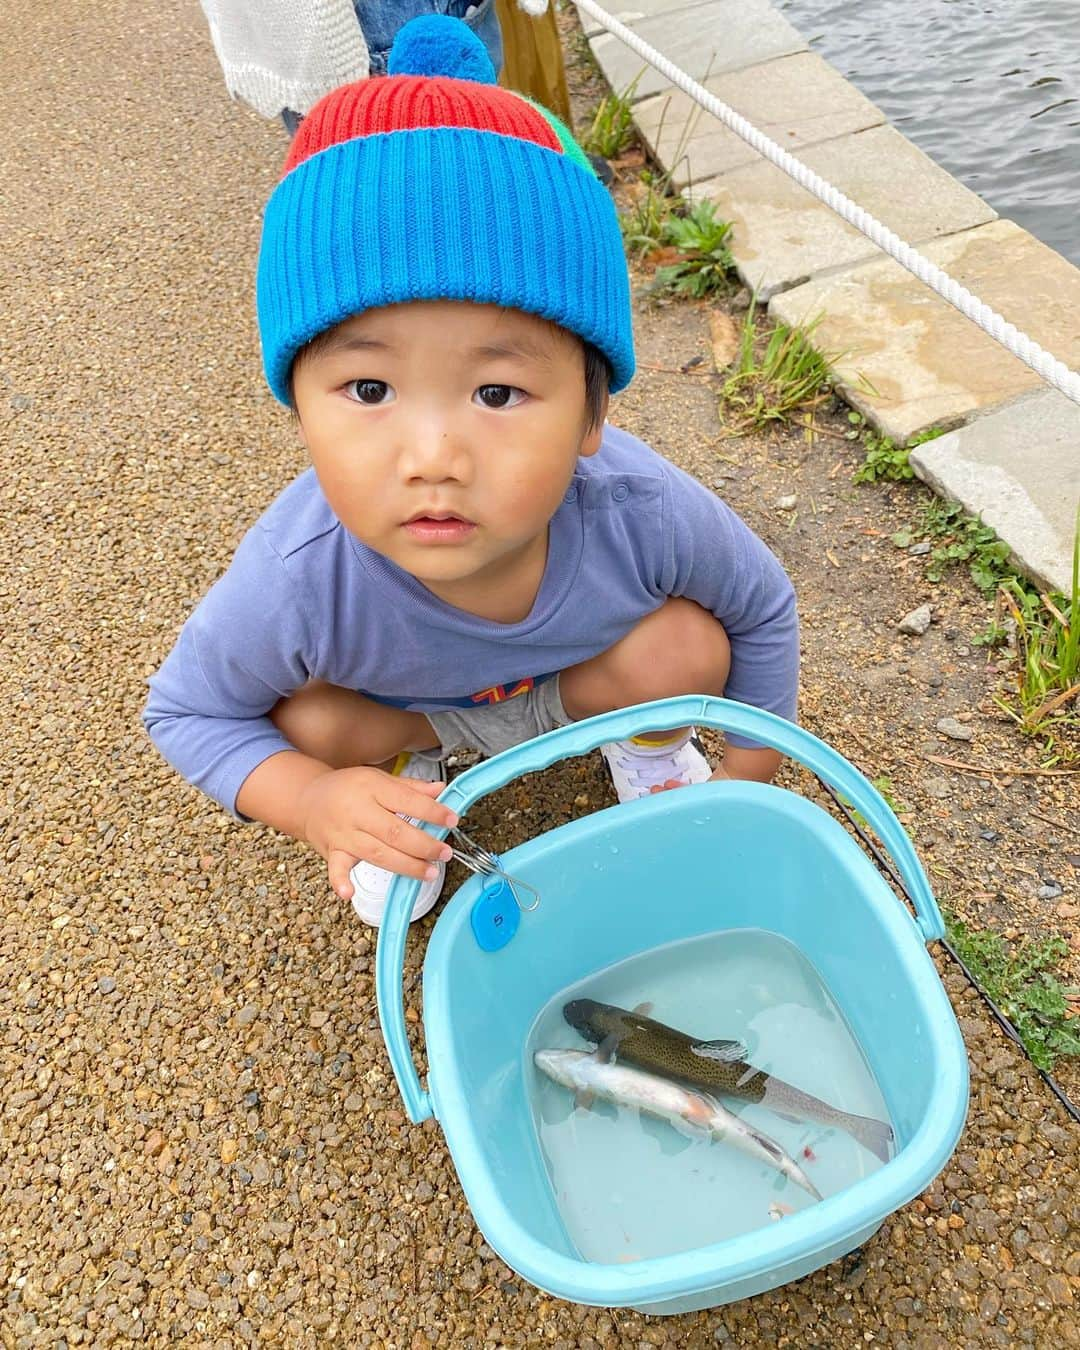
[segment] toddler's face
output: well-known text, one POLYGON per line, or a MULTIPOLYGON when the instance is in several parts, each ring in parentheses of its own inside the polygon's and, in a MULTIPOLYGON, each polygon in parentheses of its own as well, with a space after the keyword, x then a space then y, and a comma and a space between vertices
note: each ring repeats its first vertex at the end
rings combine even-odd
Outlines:
POLYGON ((405 304, 369 311, 347 320, 305 351, 294 369, 293 392, 302 433, 323 490, 336 515, 356 537, 406 570, 451 604, 505 621, 527 614, 546 561, 547 526, 565 494, 578 456, 596 452, 602 428, 586 428, 583 350, 578 340, 534 316, 493 306, 440 301, 405 304))

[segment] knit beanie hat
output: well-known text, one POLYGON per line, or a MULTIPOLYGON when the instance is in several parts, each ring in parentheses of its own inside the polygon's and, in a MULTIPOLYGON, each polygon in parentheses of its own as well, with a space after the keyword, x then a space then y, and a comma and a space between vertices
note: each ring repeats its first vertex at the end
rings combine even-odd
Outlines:
POLYGON ((592 344, 610 361, 612 392, 629 384, 634 368, 628 273, 614 205, 565 126, 540 105, 495 85, 495 73, 483 45, 462 21, 429 14, 403 25, 391 50, 388 75, 342 86, 318 102, 300 125, 265 213, 257 274, 257 308, 266 377, 275 397, 288 403, 290 370, 296 354, 311 339, 352 315, 372 308, 411 301, 447 299, 508 307, 547 318, 592 344))

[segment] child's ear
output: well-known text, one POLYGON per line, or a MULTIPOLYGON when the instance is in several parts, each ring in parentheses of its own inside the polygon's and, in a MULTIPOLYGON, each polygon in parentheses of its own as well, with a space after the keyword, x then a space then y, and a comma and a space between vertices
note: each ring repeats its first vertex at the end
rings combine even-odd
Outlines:
POLYGON ((609 404, 609 397, 605 391, 602 405, 598 411, 597 422, 586 431, 579 453, 579 457, 588 457, 596 454, 600 447, 609 404))

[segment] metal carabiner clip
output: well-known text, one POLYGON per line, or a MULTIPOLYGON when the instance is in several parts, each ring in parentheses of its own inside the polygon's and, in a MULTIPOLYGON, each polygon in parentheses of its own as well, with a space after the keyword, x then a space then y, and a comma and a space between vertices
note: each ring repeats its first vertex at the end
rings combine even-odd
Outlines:
POLYGON ((479 875, 499 877, 507 883, 521 912, 531 912, 537 908, 541 900, 539 892, 529 884, 508 874, 503 868, 498 857, 475 842, 458 827, 452 827, 448 832, 461 844, 460 848, 451 845, 453 857, 471 871, 479 875), (534 897, 531 904, 524 904, 518 888, 534 897))

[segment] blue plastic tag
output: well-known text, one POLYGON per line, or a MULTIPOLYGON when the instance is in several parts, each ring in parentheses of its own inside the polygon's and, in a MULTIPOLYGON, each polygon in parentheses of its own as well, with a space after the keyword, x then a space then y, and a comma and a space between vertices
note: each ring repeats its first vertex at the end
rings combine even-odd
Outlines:
POLYGON ((509 943, 515 935, 520 923, 519 907, 510 886, 506 880, 498 876, 492 876, 485 881, 481 894, 473 905, 470 918, 475 939, 482 950, 489 952, 497 951, 509 943))

